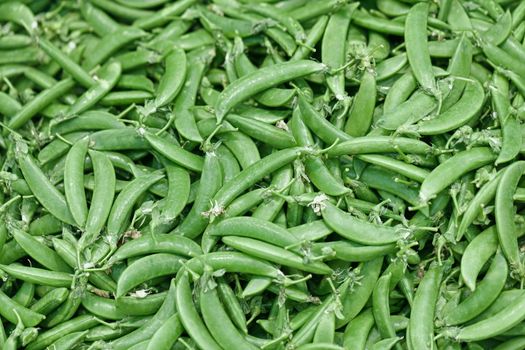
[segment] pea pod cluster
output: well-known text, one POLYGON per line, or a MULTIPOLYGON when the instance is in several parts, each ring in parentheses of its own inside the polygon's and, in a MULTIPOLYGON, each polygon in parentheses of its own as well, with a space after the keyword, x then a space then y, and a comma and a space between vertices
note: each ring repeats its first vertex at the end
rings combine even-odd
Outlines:
POLYGON ((525 65, 525 0, 79 0, 74 2, 15 0, 0 4, 0 350, 252 349, 271 350, 346 350, 525 349, 525 65))

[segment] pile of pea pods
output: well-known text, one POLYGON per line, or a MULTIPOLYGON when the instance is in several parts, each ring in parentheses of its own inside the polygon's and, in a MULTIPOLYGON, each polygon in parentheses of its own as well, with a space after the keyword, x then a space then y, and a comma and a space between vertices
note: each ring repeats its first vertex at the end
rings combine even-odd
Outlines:
POLYGON ((515 0, 21 0, 0 2, 0 349, 55 350, 366 350, 525 350, 525 179, 525 1, 515 0))

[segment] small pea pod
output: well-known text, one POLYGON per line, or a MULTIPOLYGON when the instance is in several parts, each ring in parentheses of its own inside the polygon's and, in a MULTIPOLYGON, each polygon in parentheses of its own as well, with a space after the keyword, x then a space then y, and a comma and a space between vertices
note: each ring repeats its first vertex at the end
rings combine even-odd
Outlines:
POLYGON ((428 4, 423 2, 412 6, 407 16, 405 23, 405 42, 408 59, 414 75, 419 83, 426 92, 437 97, 438 91, 428 50, 427 35, 428 4))
POLYGON ((200 305, 203 319, 209 331, 217 343, 224 348, 232 348, 239 347, 251 350, 258 349, 244 339, 228 316, 220 300, 216 289, 201 289, 200 300, 200 305))
POLYGON ((116 296, 118 298, 122 296, 135 287, 144 282, 157 277, 176 274, 181 267, 184 259, 176 255, 161 253, 144 256, 131 264, 123 271, 118 280, 116 296))
POLYGON ((52 214, 63 222, 74 225, 75 221, 70 212, 64 197, 50 181, 49 179, 38 166, 32 156, 26 154, 17 156, 17 160, 23 175, 32 192, 42 205, 45 208, 52 214))
POLYGON ((93 164, 95 179, 95 183, 89 211, 86 220, 85 231, 80 238, 78 242, 78 250, 81 251, 95 241, 106 222, 110 212, 113 201, 115 190, 115 181, 116 183, 115 172, 112 163, 104 153, 90 150, 89 154, 93 164))
POLYGON ((53 271, 65 272, 69 273, 73 271, 60 256, 55 251, 39 241, 29 234, 17 227, 11 226, 9 229, 14 238, 17 242, 27 253, 30 256, 43 266, 53 271))
POLYGON ((508 269, 507 263, 502 253, 497 252, 482 282, 477 286, 476 290, 461 302, 461 303, 444 315, 444 320, 447 325, 456 325, 465 323, 478 315, 486 309, 496 299, 503 288, 507 279, 508 269))
POLYGON ((66 200, 71 213, 78 227, 83 228, 85 224, 88 213, 86 198, 84 190, 84 161, 87 154, 89 140, 87 137, 79 140, 73 145, 67 155, 64 170, 64 184, 66 200))
POLYGON ((176 304, 180 319, 186 331, 198 345, 200 347, 204 349, 216 350, 220 350, 221 348, 210 333, 196 309, 192 297, 192 293, 188 273, 181 270, 181 277, 178 279, 176 291, 176 304))
POLYGON ((403 238, 403 235, 401 231, 393 227, 382 226, 367 222, 341 210, 329 202, 324 202, 321 211, 325 223, 340 235, 354 242, 366 245, 386 245, 397 241, 403 238))
POLYGON ((345 87, 344 70, 339 70, 345 65, 346 42, 346 38, 350 23, 352 13, 356 6, 345 6, 338 11, 332 14, 325 29, 321 49, 322 62, 327 65, 330 69, 339 71, 327 77, 326 82, 329 88, 331 89, 337 100, 341 100, 346 96, 345 87))
POLYGON ((156 331, 149 341, 148 345, 147 350, 167 350, 171 349, 184 330, 179 318, 179 314, 174 314, 156 331))
POLYGON ((102 67, 98 73, 97 83, 90 88, 82 95, 81 95, 69 109, 67 113, 69 115, 74 115, 79 114, 89 109, 106 96, 113 88, 116 85, 121 74, 121 66, 119 62, 115 61, 107 64, 106 66, 102 67))
POLYGON ((132 332, 118 338, 109 342, 109 346, 113 349, 118 350, 126 350, 137 344, 148 340, 158 331, 161 326, 165 324, 167 320, 177 312, 175 300, 176 298, 176 284, 174 280, 172 280, 167 295, 164 297, 164 301, 156 313, 150 320, 150 321, 144 324, 132 332))
POLYGON ((252 73, 246 75, 227 86, 220 94, 215 108, 217 120, 220 123, 231 109, 240 103, 254 95, 267 89, 288 81, 310 74, 323 71, 326 66, 312 61, 303 60, 298 61, 282 63, 267 67, 262 68, 252 73))
POLYGON ((432 266, 426 272, 417 289, 412 306, 409 323, 410 330, 410 334, 407 338, 413 349, 431 349, 435 348, 434 339, 434 322, 436 303, 438 299, 442 275, 443 268, 439 266, 432 266))
POLYGON ((155 183, 162 179, 163 175, 158 172, 138 177, 127 185, 124 188, 115 199, 108 217, 107 233, 108 237, 108 241, 111 248, 115 249, 118 241, 126 228, 127 222, 131 214, 134 205, 140 196, 145 192, 155 183))
POLYGON ((38 325, 45 317, 45 316, 29 309, 15 302, 7 296, 4 292, 0 291, 0 314, 11 323, 16 324, 18 323, 18 315, 22 321, 25 326, 32 327, 38 325))
POLYGON ((425 203, 430 199, 436 196, 440 192, 446 188, 461 176, 473 170, 475 170, 494 161, 497 157, 490 148, 482 147, 475 147, 458 153, 436 167, 432 171, 422 184, 420 188, 420 192, 419 196, 422 202, 425 203))
POLYGON ((371 125, 376 102, 376 84, 375 75, 367 69, 362 75, 360 87, 354 99, 345 127, 345 132, 354 137, 363 136, 367 133, 371 125))
POLYGON ((503 252, 509 263, 513 269, 519 268, 520 264, 520 255, 517 238, 517 232, 516 225, 514 221, 514 216, 513 197, 519 181, 525 171, 525 161, 518 161, 508 166, 504 172, 498 185, 495 198, 495 214, 496 224, 499 242, 503 252))
POLYGON ((207 211, 209 211, 209 216, 214 214, 211 211, 215 208, 210 208, 210 204, 213 197, 222 186, 222 180, 221 167, 216 153, 213 151, 206 153, 198 192, 190 212, 182 222, 172 233, 182 235, 193 239, 202 233, 205 229, 209 221, 207 216, 207 211))
POLYGON ((187 63, 185 51, 175 48, 165 59, 165 72, 160 81, 156 91, 155 104, 157 108, 165 105, 173 101, 181 89, 186 77, 187 63))
POLYGON ((455 338, 461 341, 476 341, 494 337, 502 333, 516 325, 525 319, 525 295, 521 295, 508 304, 507 306, 493 316, 478 322, 469 325, 460 329, 455 338))

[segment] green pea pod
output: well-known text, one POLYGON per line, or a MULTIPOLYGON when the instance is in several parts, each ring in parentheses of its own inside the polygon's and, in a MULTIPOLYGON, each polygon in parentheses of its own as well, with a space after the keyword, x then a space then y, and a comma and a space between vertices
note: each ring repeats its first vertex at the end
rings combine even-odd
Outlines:
POLYGON ((302 60, 300 61, 288 62, 262 68, 252 73, 246 75, 227 86, 219 96, 218 102, 215 107, 217 120, 220 124, 229 111, 237 105, 252 96, 269 88, 288 81, 310 74, 323 71, 326 67, 322 64, 316 63, 312 61, 302 60))
POLYGON ((376 102, 376 83, 374 73, 367 71, 365 71, 362 76, 359 89, 354 99, 345 127, 345 132, 354 137, 363 136, 367 133, 372 123, 372 119, 376 102))
POLYGON ((520 267, 519 249, 517 239, 517 229, 514 220, 513 196, 519 181, 525 170, 525 162, 519 161, 508 166, 504 172, 498 185, 495 198, 495 212, 496 224, 499 242, 503 252, 513 270, 520 267))
POLYGON ((89 109, 106 96, 113 88, 117 83, 121 74, 121 66, 119 62, 114 61, 101 68, 98 73, 97 83, 90 88, 82 95, 78 98, 68 111, 68 115, 74 115, 79 114, 89 109))
POLYGON ((443 268, 439 266, 432 266, 426 271, 424 276, 420 283, 415 295, 411 311, 409 324, 410 330, 410 335, 406 337, 413 349, 432 349, 434 342, 434 325, 435 309, 439 294, 443 268))
POLYGON ((207 329, 202 319, 196 309, 192 297, 192 293, 188 273, 181 270, 176 289, 176 304, 181 323, 182 323, 186 331, 201 348, 215 350, 220 350, 221 348, 207 329))
POLYGON ((419 196, 422 202, 425 203, 447 187, 461 176, 469 172, 492 162, 497 158, 490 148, 482 147, 475 147, 468 150, 459 152, 432 170, 432 171, 422 184, 420 190, 419 196))
POLYGON ((32 327, 38 325, 46 316, 31 310, 15 302, 7 296, 4 292, 0 291, 0 314, 11 323, 16 324, 18 323, 18 319, 17 314, 25 326, 32 327))
POLYGON ((116 245, 122 234, 123 234, 135 203, 142 194, 151 186, 163 178, 163 175, 159 173, 154 173, 150 175, 145 175, 138 177, 127 185, 118 195, 113 204, 108 217, 108 223, 107 227, 108 241, 112 249, 116 249, 116 245))
POLYGON ((172 53, 165 58, 165 73, 159 83, 156 93, 155 106, 161 107, 171 102, 177 95, 181 89, 186 77, 187 64, 186 55, 184 51, 180 49, 174 49, 172 53))
POLYGON ((87 137, 79 140, 73 145, 67 155, 64 170, 64 183, 66 200, 71 213, 78 227, 84 227, 88 213, 86 198, 83 186, 84 180, 84 161, 87 154, 89 140, 87 137))
POLYGON ((31 156, 26 154, 27 155, 20 155, 17 160, 23 175, 31 190, 35 196, 39 201, 49 212, 62 221, 69 224, 74 225, 75 223, 64 197, 52 184, 47 177, 38 166, 35 161, 31 156))
POLYGON ((482 282, 477 286, 476 290, 461 302, 461 303, 444 315, 444 319, 447 325, 456 325, 465 323, 478 315, 486 309, 496 299, 503 288, 507 279, 508 267, 507 263, 502 253, 497 252, 482 282))
POLYGON ((62 337, 50 345, 49 347, 55 350, 66 350, 71 349, 80 344, 86 336, 88 332, 86 329, 85 331, 75 332, 70 333, 62 337))
POLYGON ((135 287, 144 282, 154 278, 169 275, 175 275, 182 265, 183 259, 176 255, 159 253, 145 256, 135 261, 127 268, 123 271, 118 280, 116 296, 118 298, 122 296, 135 287))
POLYGON ((27 346, 26 349, 31 350, 41 350, 52 344, 56 341, 62 338, 65 334, 69 334, 74 332, 83 331, 91 328, 98 324, 99 320, 95 316, 89 315, 80 315, 75 318, 68 321, 64 322, 59 325, 54 327, 39 334, 35 341, 34 341, 27 346))
POLYGON ((115 172, 112 163, 104 153, 90 150, 89 154, 93 164, 95 179, 95 183, 91 200, 91 206, 88 212, 85 227, 85 231, 80 238, 78 242, 78 251, 82 251, 86 247, 94 242, 105 224, 110 212, 113 201, 115 190, 115 172))
POLYGON ((10 2, 0 5, 0 21, 11 21, 21 26, 26 30, 29 35, 33 35, 34 31, 38 28, 38 24, 31 10, 24 3, 20 2, 10 2))
POLYGON ((341 210, 329 202, 324 202, 321 211, 325 223, 340 235, 354 242, 366 245, 386 245, 397 241, 403 238, 402 230, 399 230, 393 227, 382 226, 367 222, 341 210))
POLYGON ((150 350, 167 350, 171 349, 184 330, 179 318, 179 314, 174 314, 156 331, 149 341, 147 349, 150 350))
POLYGON ((10 227, 10 231, 16 241, 27 253, 30 256, 43 266, 53 271, 56 271, 69 273, 73 271, 66 263, 54 250, 50 248, 19 228, 13 226, 10 227))
POLYGON ((340 71, 326 78, 327 85, 331 89, 337 100, 342 100, 346 94, 344 80, 344 71, 339 69, 345 65, 346 42, 346 38, 353 10, 358 6, 345 6, 338 11, 332 14, 326 27, 323 37, 321 50, 322 62, 331 69, 340 71))

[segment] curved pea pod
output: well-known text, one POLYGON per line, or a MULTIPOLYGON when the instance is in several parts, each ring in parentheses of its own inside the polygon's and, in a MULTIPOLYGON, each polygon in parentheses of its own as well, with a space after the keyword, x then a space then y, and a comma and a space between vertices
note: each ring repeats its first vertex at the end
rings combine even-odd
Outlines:
POLYGON ((520 179, 525 172, 525 161, 517 161, 507 167, 504 171, 499 182, 496 192, 495 201, 495 218, 499 242, 502 250, 512 269, 520 268, 520 253, 517 238, 517 227, 514 221, 514 208, 513 197, 520 179))
POLYGON ((104 319, 115 320, 119 320, 125 317, 125 315, 119 311, 114 300, 106 298, 87 292, 82 295, 81 299, 81 303, 84 308, 92 314, 96 316, 100 317, 104 319))
POLYGON ((176 293, 176 285, 173 279, 170 284, 169 290, 160 308, 152 318, 146 323, 132 332, 110 342, 109 345, 112 349, 121 350, 125 350, 140 342, 150 339, 157 330, 172 316, 177 312, 175 303, 176 293))
POLYGON ((40 268, 30 267, 14 264, 9 265, 0 265, 0 269, 12 276, 18 279, 39 285, 46 285, 54 287, 69 287, 73 281, 73 275, 63 272, 45 270, 40 268))
POLYGON ((75 318, 68 321, 64 322, 59 325, 45 331, 39 334, 35 341, 31 342, 25 349, 32 350, 41 350, 52 344, 56 341, 62 338, 65 334, 69 334, 74 332, 83 331, 91 328, 97 325, 99 321, 95 316, 91 315, 80 315, 75 318))
POLYGON ((134 296, 123 296, 115 300, 116 306, 118 311, 126 315, 131 316, 145 316, 152 315, 159 310, 167 296, 167 291, 142 297, 134 296))
POLYGON ((295 61, 277 64, 272 66, 262 68, 252 73, 248 74, 233 82, 224 89, 219 96, 215 109, 218 122, 222 122, 227 113, 238 104, 258 93, 275 86, 300 77, 323 71, 325 69, 325 65, 311 61, 304 60, 295 61))
POLYGON ((224 208, 229 205, 232 201, 249 188, 259 181, 265 176, 290 163, 306 151, 304 148, 296 147, 281 150, 273 153, 265 157, 243 170, 228 183, 223 185, 221 189, 216 194, 213 199, 213 201, 218 208, 224 208))
POLYGON ((222 171, 216 152, 207 152, 205 158, 199 188, 193 205, 189 213, 182 222, 172 233, 182 235, 192 239, 196 237, 204 231, 209 221, 209 216, 213 214, 214 207, 210 208, 214 204, 210 204, 213 197, 222 186, 222 171))
POLYGON ((18 323, 18 319, 17 314, 25 326, 32 327, 38 325, 46 317, 41 314, 31 310, 15 302, 4 293, 5 292, 0 291, 0 314, 11 323, 16 324, 18 323))
POLYGON ((366 11, 361 9, 357 10, 353 18, 353 23, 361 27, 368 29, 373 30, 377 32, 386 34, 399 36, 403 36, 405 32, 404 28, 405 26, 401 23, 387 19, 375 16, 373 16, 366 11))
POLYGON ((39 47, 48 55, 53 59, 67 72, 77 81, 84 87, 89 88, 95 85, 95 80, 81 67, 73 60, 48 40, 44 38, 39 38, 38 43, 39 47))
POLYGON ((475 291, 466 298, 458 305, 455 308, 447 310, 448 312, 443 315, 444 320, 447 325, 456 325, 465 323, 478 315, 491 305, 494 300, 498 297, 504 286, 507 279, 508 269, 507 263, 502 253, 497 252, 483 280, 480 282, 475 291))
POLYGON ((428 50, 427 31, 428 3, 419 3, 411 7, 405 22, 405 42, 408 59, 414 75, 424 91, 437 97, 438 91, 428 50))
POLYGON ((173 275, 181 268, 184 259, 176 255, 161 253, 146 256, 139 259, 134 262, 125 269, 120 276, 117 285, 116 297, 119 298, 135 287, 144 282, 160 276, 173 275))
POLYGON ((206 349, 219 350, 221 348, 214 339, 206 327, 202 319, 196 309, 193 301, 188 272, 182 271, 177 279, 176 298, 176 304, 178 313, 181 321, 186 331, 190 336, 198 345, 200 347, 206 349))
POLYGON ((33 35, 34 31, 38 28, 38 24, 31 10, 24 3, 20 2, 8 2, 0 5, 0 21, 11 21, 21 26, 26 30, 28 34, 33 35))
POLYGON ((70 211, 78 227, 84 227, 88 213, 86 198, 83 186, 84 182, 84 161, 87 154, 89 140, 87 137, 79 140, 73 145, 67 155, 64 170, 64 184, 66 200, 70 211))
POLYGON ((305 263, 300 256, 277 246, 260 241, 254 239, 236 236, 227 236, 222 238, 223 242, 229 246, 247 254, 279 264, 299 269, 305 271, 317 274, 329 274, 333 270, 325 264, 317 261, 305 263))
POLYGON ((156 331, 149 341, 147 349, 150 350, 167 350, 171 349, 184 330, 178 314, 174 314, 156 331))
POLYGON ((121 66, 119 62, 113 61, 101 68, 97 75, 96 84, 91 87, 82 95, 81 95, 69 109, 67 113, 69 115, 74 115, 79 114, 87 110, 93 106, 108 94, 113 88, 116 85, 121 74, 121 66))
POLYGON ((443 112, 433 118, 427 120, 423 119, 419 123, 415 125, 414 130, 421 135, 437 135, 454 130, 468 123, 478 116, 485 102, 485 94, 482 85, 477 81, 468 81, 464 91, 461 97, 458 101, 443 112))
POLYGON ((197 128, 193 114, 189 109, 195 105, 196 98, 199 90, 199 86, 206 69, 215 55, 215 50, 213 46, 198 46, 200 47, 190 52, 187 57, 187 61, 192 63, 188 65, 186 76, 186 80, 184 88, 180 92, 175 99, 173 109, 175 111, 174 120, 175 127, 182 136, 189 140, 197 142, 202 142, 202 137, 197 128))
POLYGON ((398 73, 402 71, 406 66, 408 61, 407 57, 408 56, 404 53, 388 58, 378 63, 375 69, 376 75, 376 82, 384 81, 394 76, 398 73))
POLYGON ((45 267, 53 271, 65 272, 69 273, 73 271, 66 263, 54 250, 37 240, 32 236, 17 227, 11 226, 9 230, 17 242, 27 253, 30 256, 45 267))
POLYGON ((453 336, 460 341, 476 341, 491 338, 501 334, 510 329, 525 319, 525 295, 521 295, 508 304, 507 306, 497 313, 488 318, 462 328, 453 336))
POLYGON ((205 323, 213 338, 224 348, 231 348, 240 347, 243 349, 256 349, 258 348, 246 341, 230 319, 220 300, 216 289, 201 289, 200 298, 199 300, 201 312, 205 323))
POLYGON ((64 197, 50 181, 38 166, 32 156, 25 154, 23 155, 19 154, 17 160, 20 168, 28 185, 32 192, 38 200, 49 212, 62 221, 69 224, 74 225, 75 223, 64 197))
MULTIPOLYGON (((321 255, 328 250, 334 251, 334 259, 352 262, 362 262, 372 260, 385 255, 395 252, 397 249, 395 244, 372 246, 362 245, 344 240, 339 241, 323 242, 313 244, 312 248, 312 252, 316 254, 321 255)), ((331 258, 327 258, 328 261, 331 258)))
POLYGON ((53 86, 40 92, 37 96, 24 105, 9 121, 8 126, 12 129, 18 129, 24 125, 43 109, 48 106, 57 99, 71 90, 75 86, 74 80, 70 78, 66 78, 53 86))
POLYGON ((227 114, 226 120, 245 134, 255 139, 268 144, 278 149, 290 148, 296 146, 296 142, 294 138, 290 133, 286 131, 255 119, 248 119, 248 118, 233 114, 227 114))
POLYGON ((441 266, 433 266, 426 272, 417 289, 413 303, 409 321, 410 333, 407 339, 413 349, 432 349, 434 342, 434 322, 436 303, 438 299, 443 270, 441 266))
POLYGON ((88 332, 86 329, 85 331, 75 332, 70 333, 62 337, 50 345, 50 349, 51 348, 55 350, 66 350, 71 349, 78 345, 83 341, 86 336, 88 332))
POLYGON ((103 37, 95 46, 89 56, 86 57, 83 65, 86 69, 90 70, 100 63, 104 61, 120 48, 127 44, 145 36, 146 32, 138 28, 127 26, 121 26, 115 30, 115 32, 110 33, 103 37))
POLYGON ((185 264, 186 268, 198 274, 203 274, 205 266, 206 265, 210 266, 214 271, 223 269, 229 273, 240 273, 266 277, 272 279, 278 279, 282 276, 282 272, 272 265, 267 261, 243 253, 230 251, 222 251, 218 252, 207 253, 198 257, 191 259, 185 264))
POLYGON ((376 83, 374 74, 368 70, 363 73, 360 86, 358 91, 354 98, 354 100, 345 125, 345 132, 354 137, 363 136, 367 133, 372 123, 372 119, 376 102, 376 83))
POLYGON ((322 42, 321 51, 322 62, 327 65, 330 69, 339 71, 327 77, 326 82, 337 100, 342 100, 346 94, 345 87, 344 70, 338 70, 345 65, 346 42, 346 38, 353 10, 355 10, 356 6, 345 6, 338 11, 332 14, 325 29, 322 42))
POLYGON ((187 62, 185 51, 175 48, 165 59, 165 72, 160 81, 155 94, 156 95, 155 102, 156 108, 161 107, 173 101, 181 89, 186 78, 187 62))
POLYGON ((64 302, 67 298, 69 294, 69 290, 66 288, 55 288, 42 297, 37 301, 30 306, 30 310, 46 315, 54 310, 64 302))
POLYGON ((345 141, 338 144, 326 152, 330 156, 353 155, 359 154, 378 153, 393 153, 400 151, 404 153, 421 154, 430 154, 431 148, 428 144, 422 141, 408 138, 387 136, 365 136, 345 141))
POLYGON ((201 157, 190 152, 164 138, 151 133, 146 133, 145 137, 148 142, 151 146, 153 148, 165 157, 171 161, 181 166, 194 171, 201 172, 203 165, 204 161, 201 157))
POLYGON ((420 188, 420 192, 419 196, 422 202, 425 203, 430 199, 436 196, 440 192, 446 188, 461 176, 473 170, 475 170, 494 161, 497 157, 490 148, 484 147, 475 147, 473 148, 459 152, 432 170, 429 175, 422 184, 420 188))
POLYGON ((221 220, 210 232, 211 235, 216 236, 236 236, 252 238, 276 245, 284 248, 285 247, 297 244, 300 241, 295 236, 285 229, 271 222, 253 217, 244 217, 240 216, 221 220))
POLYGON ((133 240, 128 241, 117 250, 111 257, 108 262, 110 264, 122 260, 137 256, 155 253, 160 253, 175 254, 183 256, 194 257, 201 255, 202 251, 198 244, 197 244, 192 240, 182 236, 159 234, 155 234, 151 235, 145 235, 133 240))
POLYGON ((168 221, 174 220, 181 212, 187 204, 190 191, 190 175, 187 170, 174 164, 170 161, 162 157, 161 161, 165 167, 168 179, 168 192, 162 201, 161 208, 161 216, 168 221))
POLYGON ((115 199, 108 217, 107 233, 110 246, 112 249, 116 248, 116 245, 126 227, 128 221, 135 203, 142 194, 147 191, 149 187, 163 178, 163 174, 157 173, 151 173, 153 174, 143 175, 138 177, 127 185, 124 188, 115 199))
POLYGON ((298 94, 298 103, 301 114, 301 118, 311 131, 326 143, 328 144, 332 144, 337 141, 346 141, 352 139, 352 137, 336 127, 326 119, 316 110, 313 107, 302 94, 298 94))
POLYGON ((86 217, 85 231, 80 238, 78 242, 78 250, 81 251, 95 241, 106 222, 110 212, 113 201, 115 190, 115 185, 116 181, 114 168, 109 158, 104 153, 95 151, 88 151, 92 161, 95 177, 95 183, 91 200, 91 205, 86 217))
POLYGON ((365 221, 345 212, 328 202, 323 202, 321 211, 323 219, 328 226, 332 228, 335 232, 351 241, 365 245, 372 245, 379 246, 391 244, 396 242, 404 237, 402 230, 394 227, 381 226, 376 224, 365 221))

